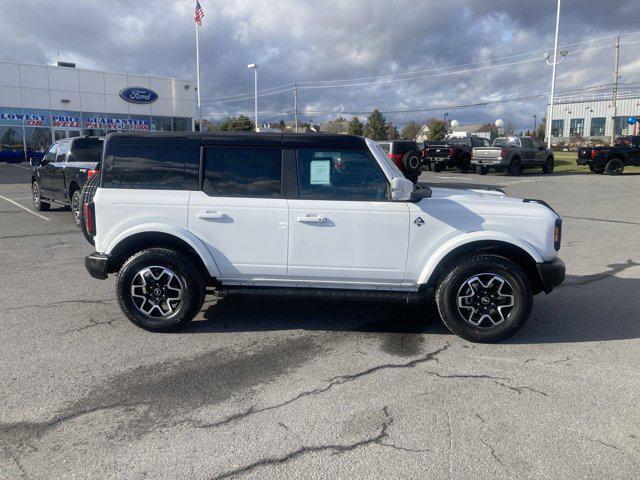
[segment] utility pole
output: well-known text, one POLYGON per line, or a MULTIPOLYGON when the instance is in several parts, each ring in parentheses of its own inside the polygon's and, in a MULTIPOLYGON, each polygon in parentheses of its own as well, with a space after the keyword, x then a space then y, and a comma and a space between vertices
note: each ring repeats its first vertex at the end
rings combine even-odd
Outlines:
POLYGON ((615 50, 615 64, 613 76, 612 104, 613 110, 612 132, 611 137, 611 146, 613 146, 615 141, 615 135, 617 111, 617 93, 618 89, 619 69, 620 38, 619 34, 616 39, 616 43, 614 44, 615 50))
POLYGON ((537 115, 535 114, 533 114, 534 123, 534 127, 532 136, 536 137, 537 119, 537 115))
POLYGON ((294 83, 293 93, 294 97, 294 121, 295 133, 298 133, 298 117, 297 88, 297 84, 294 83))

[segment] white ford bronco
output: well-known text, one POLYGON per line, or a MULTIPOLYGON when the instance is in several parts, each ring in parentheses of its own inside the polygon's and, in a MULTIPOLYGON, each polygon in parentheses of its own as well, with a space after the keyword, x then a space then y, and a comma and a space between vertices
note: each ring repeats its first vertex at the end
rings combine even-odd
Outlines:
POLYGON ((222 295, 303 295, 411 301, 435 298, 441 318, 451 331, 470 341, 493 342, 510 337, 524 325, 531 311, 534 293, 549 292, 564 280, 565 266, 559 258, 562 220, 544 201, 509 197, 501 191, 418 187, 406 178, 373 140, 348 135, 245 133, 118 133, 109 135, 104 144, 102 175, 94 177, 85 198, 83 230, 97 250, 86 258, 86 269, 99 280, 117 272, 116 294, 124 314, 139 327, 154 331, 169 331, 183 326, 200 312, 208 288, 222 295))

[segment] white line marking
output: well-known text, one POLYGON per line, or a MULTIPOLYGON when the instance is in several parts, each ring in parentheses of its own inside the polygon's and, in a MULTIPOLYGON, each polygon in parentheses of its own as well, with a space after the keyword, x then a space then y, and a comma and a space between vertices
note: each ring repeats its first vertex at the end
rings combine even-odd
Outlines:
POLYGON ((466 177, 448 176, 436 176, 436 178, 444 179, 448 179, 465 180, 472 180, 472 178, 470 177, 466 177))
POLYGON ((25 166, 21 165, 12 164, 8 163, 7 165, 8 165, 18 168, 27 169, 25 170, 30 170, 30 167, 25 166))
POLYGON ((1 198, 30 213, 46 221, 50 221, 50 219, 33 211, 22 205, 8 198, 1 195, 0 194, 0 198, 1 198))

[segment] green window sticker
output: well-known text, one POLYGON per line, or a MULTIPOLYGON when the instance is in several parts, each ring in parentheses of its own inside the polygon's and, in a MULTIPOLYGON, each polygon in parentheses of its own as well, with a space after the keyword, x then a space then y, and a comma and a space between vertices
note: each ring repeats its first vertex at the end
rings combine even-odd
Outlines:
POLYGON ((329 186, 331 185, 330 176, 331 160, 314 160, 310 162, 310 185, 324 185, 329 186))

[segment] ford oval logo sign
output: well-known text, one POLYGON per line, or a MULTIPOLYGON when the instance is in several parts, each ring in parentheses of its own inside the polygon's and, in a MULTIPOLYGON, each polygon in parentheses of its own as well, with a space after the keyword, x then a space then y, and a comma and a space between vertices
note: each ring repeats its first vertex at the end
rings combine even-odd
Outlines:
POLYGON ((155 102, 158 98, 158 94, 152 90, 142 87, 129 87, 120 91, 120 97, 124 100, 131 103, 142 104, 147 104, 155 102))

